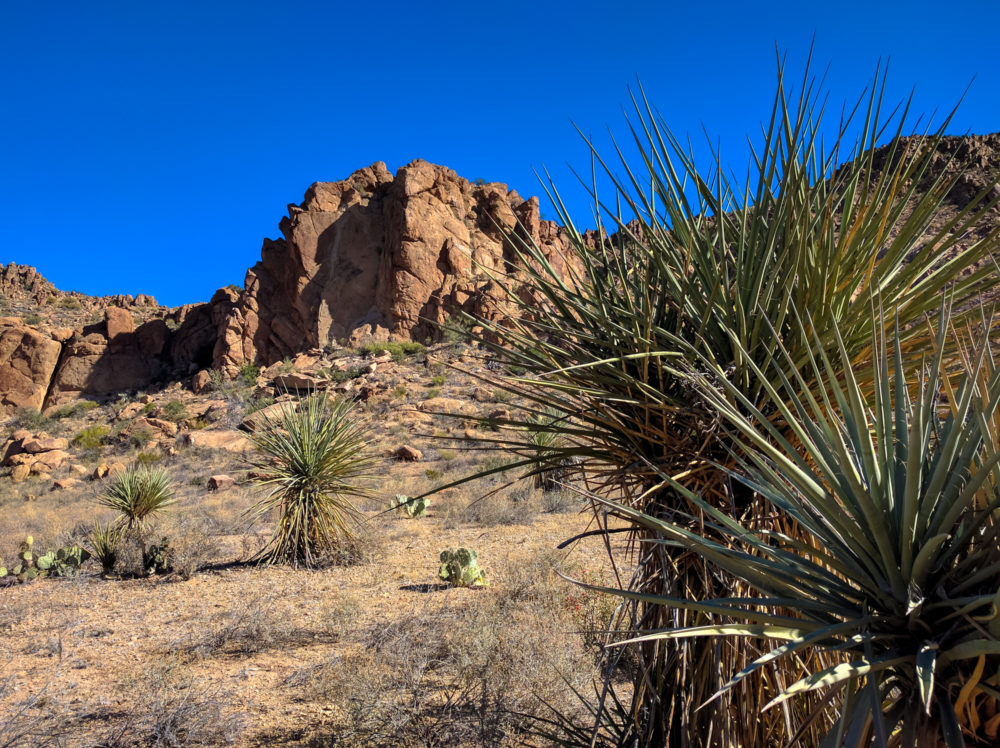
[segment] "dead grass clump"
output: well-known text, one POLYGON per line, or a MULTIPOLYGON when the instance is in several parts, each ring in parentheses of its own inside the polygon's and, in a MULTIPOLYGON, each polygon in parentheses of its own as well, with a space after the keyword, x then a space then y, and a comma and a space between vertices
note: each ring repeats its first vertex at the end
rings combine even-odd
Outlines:
POLYGON ((215 746, 229 744, 238 736, 244 722, 238 711, 230 711, 231 700, 220 689, 211 688, 189 674, 182 672, 176 663, 166 662, 150 668, 124 686, 124 691, 130 694, 132 705, 122 716, 116 719, 108 715, 109 727, 97 743, 104 748, 131 748, 136 745, 175 748, 183 746, 215 746))
POLYGON ((29 746, 36 748, 60 748, 64 746, 69 724, 65 712, 58 702, 44 688, 40 693, 20 698, 11 678, 0 679, 0 731, 0 748, 18 748, 29 746))

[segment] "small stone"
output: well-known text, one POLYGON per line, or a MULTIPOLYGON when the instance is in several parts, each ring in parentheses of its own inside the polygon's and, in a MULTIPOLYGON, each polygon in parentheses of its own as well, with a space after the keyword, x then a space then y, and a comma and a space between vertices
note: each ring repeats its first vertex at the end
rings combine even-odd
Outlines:
POLYGON ((139 402, 143 404, 148 404, 153 402, 154 398, 151 395, 145 394, 139 398, 139 402))
POLYGON ((84 465, 76 463, 78 464, 71 464, 69 470, 73 475, 82 476, 86 476, 90 474, 90 472, 84 465))
POLYGON ((393 454, 394 457, 400 460, 411 462, 421 461, 422 457, 422 453, 417 449, 409 445, 402 445, 395 450, 393 454))
POLYGON ((80 485, 81 481, 74 478, 64 478, 55 481, 51 486, 50 491, 54 491, 68 489, 76 487, 80 485))
POLYGON ((105 478, 109 473, 109 465, 102 463, 95 468, 91 475, 91 480, 97 480, 105 478))

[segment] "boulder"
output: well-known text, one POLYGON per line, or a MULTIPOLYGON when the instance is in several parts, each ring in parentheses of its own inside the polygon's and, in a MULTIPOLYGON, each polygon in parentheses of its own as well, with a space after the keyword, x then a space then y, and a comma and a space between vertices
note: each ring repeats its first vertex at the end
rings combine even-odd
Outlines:
POLYGON ((184 434, 180 437, 185 445, 191 447, 220 450, 237 453, 242 453, 252 450, 253 446, 249 439, 241 432, 226 430, 197 430, 182 433, 184 434))
POLYGON ((431 413, 440 414, 468 416, 476 416, 479 412, 477 407, 472 404, 458 399, 439 397, 435 397, 423 401, 417 406, 419 410, 431 413))
POLYGON ((62 345, 47 335, 16 320, 5 318, 0 325, 0 415, 9 415, 19 408, 43 409, 46 395, 58 363, 62 345))
POLYGON ((423 456, 421 451, 409 445, 401 445, 393 452, 393 456, 397 459, 410 462, 420 461, 423 456))
POLYGON ((229 489, 235 485, 235 480, 230 476, 221 474, 211 476, 208 480, 208 488, 212 491, 221 491, 229 489))
POLYGON ((196 394, 202 394, 210 390, 211 384, 211 376, 207 370, 201 370, 192 377, 191 388, 192 392, 196 394))
POLYGON ((11 469, 10 477, 13 482, 21 482, 27 479, 30 473, 30 467, 25 464, 20 465, 16 465, 11 469))
POLYGON ((64 450, 68 448, 68 440, 64 438, 55 438, 42 435, 23 440, 21 447, 25 453, 36 454, 58 450, 64 450))
POLYGON ((51 491, 55 491, 74 488, 81 485, 81 480, 74 478, 65 478, 54 481, 50 489, 51 491))

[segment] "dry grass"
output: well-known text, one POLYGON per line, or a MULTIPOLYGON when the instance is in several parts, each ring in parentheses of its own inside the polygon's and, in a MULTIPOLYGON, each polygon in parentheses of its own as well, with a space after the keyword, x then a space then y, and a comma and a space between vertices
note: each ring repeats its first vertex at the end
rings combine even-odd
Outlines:
MULTIPOLYGON (((244 565, 267 538, 267 522, 248 524, 243 512, 255 501, 242 458, 228 453, 180 447, 174 456, 161 447, 159 464, 172 474, 179 501, 164 512, 149 537, 167 536, 173 551, 173 574, 128 580, 104 579, 92 560, 77 579, 48 579, 0 590, 0 678, 7 673, 0 696, 0 746, 67 746, 234 745, 258 748, 274 745, 486 745, 543 744, 530 736, 528 715, 546 713, 542 699, 574 711, 563 677, 585 686, 599 670, 595 638, 587 634, 574 589, 550 572, 563 558, 549 553, 561 540, 586 528, 586 517, 559 513, 580 506, 574 497, 536 491, 527 479, 483 498, 515 475, 477 482, 434 495, 427 516, 415 520, 384 510, 394 494, 414 495, 474 471, 486 456, 460 444, 464 422, 401 411, 391 390, 403 384, 417 402, 439 369, 386 367, 385 394, 363 405, 373 415, 370 440, 382 456, 375 498, 361 505, 368 519, 361 537, 337 566, 314 572, 244 565), (439 552, 461 546, 476 548, 491 585, 485 591, 445 589, 437 577, 439 552), (406 464, 388 457, 402 443, 414 444, 426 459, 406 464), (221 472, 238 479, 234 489, 208 492, 207 478, 221 472)), ((113 519, 95 503, 100 481, 53 493, 47 491, 55 475, 15 485, 0 475, 0 556, 9 560, 26 534, 35 535, 37 549, 81 541, 96 519, 113 519)), ((139 449, 117 441, 88 456, 72 446, 73 460, 129 461, 139 449)), ((109 423, 114 409, 107 406, 61 422, 72 434, 93 423, 109 423)), ((474 383, 450 371, 439 395, 469 401, 474 383)), ((586 565, 605 573, 605 552, 595 543, 586 565)), ((179 396, 174 392, 155 395, 164 402, 179 396)))

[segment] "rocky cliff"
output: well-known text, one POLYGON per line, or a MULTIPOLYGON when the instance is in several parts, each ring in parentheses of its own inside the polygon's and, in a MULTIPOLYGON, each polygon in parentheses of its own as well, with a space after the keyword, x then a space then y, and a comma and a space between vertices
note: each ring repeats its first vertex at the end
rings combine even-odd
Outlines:
MULTIPOLYGON (((353 345, 364 341, 423 340, 436 334, 436 325, 457 309, 493 316, 504 313, 502 297, 490 274, 517 274, 517 259, 508 234, 529 232, 558 269, 568 245, 561 227, 540 219, 538 200, 524 199, 501 183, 472 184, 449 169, 418 160, 391 174, 383 163, 376 163, 339 182, 312 184, 300 205, 291 205, 279 225, 282 238, 264 241, 260 261, 247 272, 244 288, 221 288, 209 302, 167 310, 147 296, 74 300, 87 314, 87 323, 68 327, 26 323, 22 317, 0 319, 0 412, 20 407, 51 407, 80 396, 103 396, 145 387, 154 382, 185 377, 200 369, 217 368, 233 375, 247 362, 268 365, 303 350, 338 343, 353 345)), ((32 268, 11 265, 0 267, 0 294, 62 310, 48 298, 61 294, 32 268)))
POLYGON ((557 265, 567 244, 560 228, 539 218, 538 199, 525 200, 502 184, 472 184, 446 168, 418 160, 390 174, 382 162, 358 171, 342 182, 312 184, 301 205, 290 205, 280 227, 283 238, 264 241, 261 261, 248 271, 243 292, 222 291, 211 301, 220 325, 213 358, 215 366, 231 370, 248 360, 268 364, 308 347, 319 347, 338 341, 350 344, 365 340, 422 340, 435 334, 435 326, 455 310, 482 311, 496 298, 489 274, 515 271, 516 260, 507 233, 527 230, 557 265))

